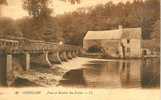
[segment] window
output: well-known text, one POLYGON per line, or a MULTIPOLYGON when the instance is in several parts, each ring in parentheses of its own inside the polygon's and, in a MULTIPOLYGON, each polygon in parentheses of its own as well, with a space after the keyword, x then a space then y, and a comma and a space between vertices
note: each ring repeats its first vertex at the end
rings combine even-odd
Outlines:
POLYGON ((143 52, 143 55, 147 55, 147 51, 145 49, 143 52))
POLYGON ((2 45, 5 46, 6 46, 6 44, 3 40, 2 42, 2 45))
POLYGON ((128 38, 127 41, 128 45, 130 42, 130 40, 128 38))
POLYGON ((119 54, 119 51, 116 51, 116 54, 119 54))

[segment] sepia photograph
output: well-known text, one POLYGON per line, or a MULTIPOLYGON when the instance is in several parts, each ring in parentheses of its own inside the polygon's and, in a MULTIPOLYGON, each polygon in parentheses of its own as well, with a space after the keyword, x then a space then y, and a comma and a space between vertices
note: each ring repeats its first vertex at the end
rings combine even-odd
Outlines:
MULTIPOLYGON (((84 95, 93 96, 93 100, 107 100, 108 95, 110 100, 159 100, 160 95, 160 0, 0 0, 0 100, 10 100, 5 97, 1 99, 2 96, 10 94, 16 95, 20 93, 24 95, 33 94, 32 90, 40 90, 37 95, 46 95, 41 92, 47 91, 47 94, 60 95, 68 94, 84 96, 84 95), (78 89, 79 92, 68 91, 66 92, 60 92, 65 89, 78 89), (54 91, 48 91, 48 89, 53 89, 54 91), (22 92, 20 92, 21 89, 26 89, 22 92), (111 93, 111 96, 109 91, 116 91, 111 93), (100 99, 98 94, 101 94, 100 99)), ((81 100, 88 100, 88 98, 80 99, 81 100)))

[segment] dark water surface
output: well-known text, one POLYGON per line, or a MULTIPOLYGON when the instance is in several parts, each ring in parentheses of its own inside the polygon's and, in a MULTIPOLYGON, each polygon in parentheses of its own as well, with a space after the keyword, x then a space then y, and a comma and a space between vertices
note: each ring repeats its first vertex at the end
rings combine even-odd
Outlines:
POLYGON ((87 63, 89 64, 83 65, 86 67, 80 69, 72 70, 64 74, 63 79, 60 81, 59 85, 66 87, 79 87, 98 88, 160 88, 160 60, 159 58, 155 58, 155 59, 135 60, 121 60, 101 61, 94 61, 87 63))

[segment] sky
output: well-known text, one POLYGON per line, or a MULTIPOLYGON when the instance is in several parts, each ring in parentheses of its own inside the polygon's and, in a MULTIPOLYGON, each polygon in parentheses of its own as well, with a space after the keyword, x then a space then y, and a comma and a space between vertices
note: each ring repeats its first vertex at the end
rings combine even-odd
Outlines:
MULTIPOLYGON (((53 16, 66 13, 66 12, 70 12, 76 10, 77 8, 84 7, 89 7, 94 6, 98 4, 103 4, 109 1, 114 1, 112 2, 117 3, 121 1, 121 2, 132 1, 134 0, 87 0, 89 1, 85 0, 81 0, 81 4, 77 4, 73 5, 69 3, 61 1, 62 0, 53 0, 53 3, 51 4, 51 8, 55 9, 54 10, 53 14, 52 14, 53 16)), ((28 15, 26 10, 25 12, 22 8, 22 0, 7 0, 8 2, 8 6, 3 6, 2 12, 2 16, 14 18, 13 19, 23 18, 21 17, 26 16, 28 15)))

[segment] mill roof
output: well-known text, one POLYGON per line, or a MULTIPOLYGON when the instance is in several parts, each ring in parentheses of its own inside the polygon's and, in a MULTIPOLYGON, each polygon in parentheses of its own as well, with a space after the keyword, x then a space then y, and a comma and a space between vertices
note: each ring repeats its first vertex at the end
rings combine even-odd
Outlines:
POLYGON ((111 30, 97 31, 88 31, 84 38, 86 40, 90 40, 94 39, 95 40, 100 39, 104 40, 102 39, 107 39, 111 40, 125 38, 135 38, 140 39, 141 37, 141 28, 126 28, 124 29, 111 30))
POLYGON ((133 39, 131 38, 136 39, 140 39, 142 36, 142 32, 141 28, 127 28, 123 29, 123 31, 122 38, 126 38, 133 39))

